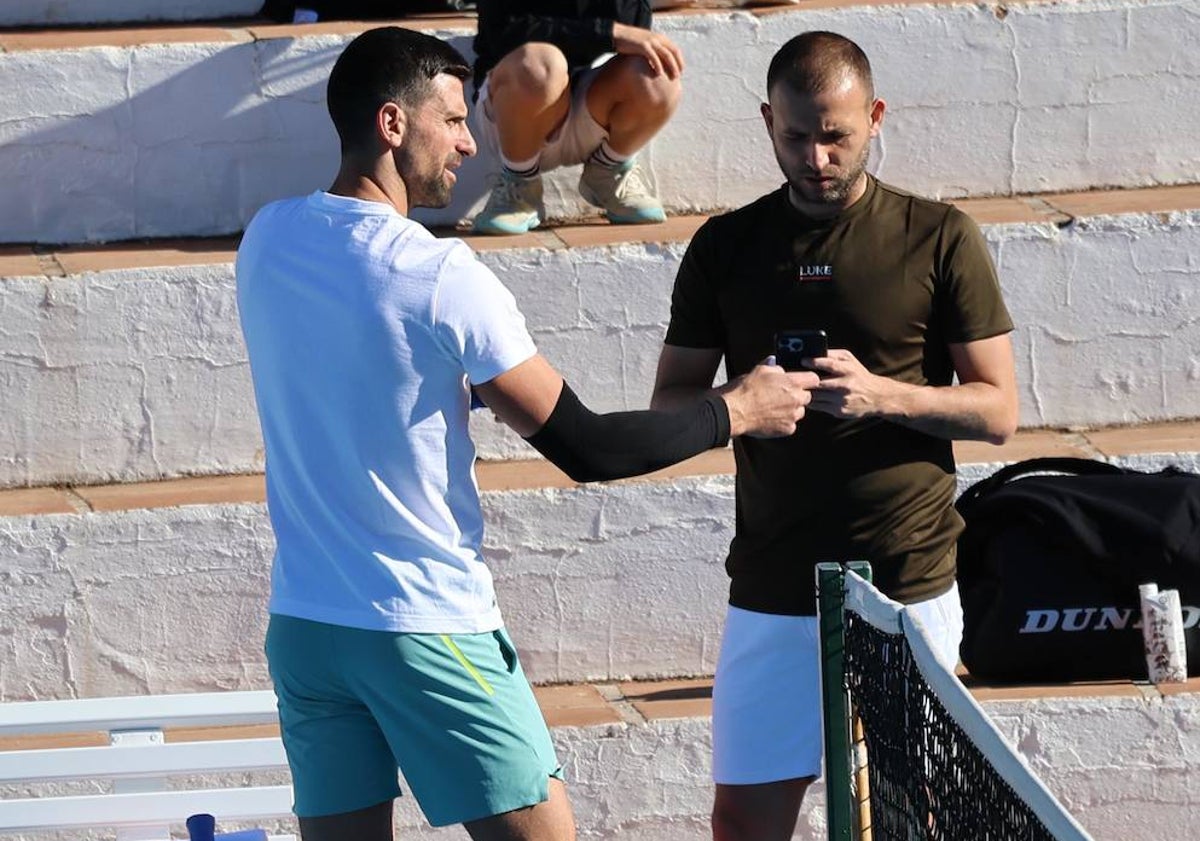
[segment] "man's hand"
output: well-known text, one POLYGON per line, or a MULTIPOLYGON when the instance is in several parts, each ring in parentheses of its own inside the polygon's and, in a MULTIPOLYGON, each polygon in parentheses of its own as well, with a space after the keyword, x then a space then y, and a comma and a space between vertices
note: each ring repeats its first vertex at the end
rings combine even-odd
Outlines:
POLYGON ((680 76, 684 67, 682 52, 669 38, 662 34, 638 27, 620 23, 613 23, 613 41, 615 51, 619 54, 645 57, 652 75, 657 76, 663 73, 672 81, 680 76))
POLYGON ((805 363, 822 377, 814 388, 809 409, 841 418, 861 418, 887 414, 889 404, 900 394, 915 387, 871 373, 857 359, 850 351, 843 349, 830 349, 827 356, 805 359, 805 363))
POLYGON ((819 381, 817 375, 811 372, 788 372, 768 361, 752 369, 749 373, 737 378, 720 391, 729 409, 732 436, 747 435, 764 438, 789 436, 795 432, 797 422, 802 419, 812 396, 810 389, 816 387, 819 381))
POLYGON ((822 375, 819 384, 813 389, 810 409, 841 418, 879 417, 934 436, 951 440, 982 440, 1001 445, 1015 432, 1018 421, 1018 402, 1010 336, 1004 335, 948 346, 959 383, 946 386, 923 386, 902 382, 871 373, 846 349, 831 349, 828 356, 805 360, 805 364, 822 375))

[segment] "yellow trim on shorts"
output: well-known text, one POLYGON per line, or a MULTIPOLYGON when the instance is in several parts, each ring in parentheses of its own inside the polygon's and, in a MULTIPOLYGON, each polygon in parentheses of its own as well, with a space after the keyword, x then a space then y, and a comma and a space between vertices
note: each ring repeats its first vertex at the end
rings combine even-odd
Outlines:
POLYGON ((468 659, 449 635, 441 634, 440 637, 453 655, 488 695, 494 695, 495 691, 479 671, 468 659))

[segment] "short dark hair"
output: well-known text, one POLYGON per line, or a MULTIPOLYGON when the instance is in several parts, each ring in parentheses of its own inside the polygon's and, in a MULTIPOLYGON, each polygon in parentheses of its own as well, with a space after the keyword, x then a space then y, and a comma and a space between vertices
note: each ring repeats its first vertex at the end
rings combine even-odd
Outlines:
POLYGON ((343 154, 369 146, 374 134, 374 120, 380 106, 393 101, 405 109, 416 108, 428 98, 432 89, 432 80, 440 74, 449 74, 465 80, 470 72, 467 61, 458 50, 438 38, 412 30, 391 26, 367 30, 350 42, 335 62, 327 86, 327 107, 340 139, 343 154))
POLYGON ((772 58, 767 74, 767 88, 768 98, 777 84, 785 84, 793 91, 811 95, 824 92, 837 83, 849 72, 863 85, 869 101, 874 99, 873 77, 868 57, 858 45, 844 36, 829 31, 809 31, 795 36, 783 45, 772 58))

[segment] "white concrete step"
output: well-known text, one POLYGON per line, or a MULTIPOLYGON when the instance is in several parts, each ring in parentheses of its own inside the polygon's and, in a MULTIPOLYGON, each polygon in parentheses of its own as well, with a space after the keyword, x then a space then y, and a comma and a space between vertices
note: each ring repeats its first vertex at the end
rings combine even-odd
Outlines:
MULTIPOLYGON (((1200 679, 1165 691, 1143 684, 1122 683, 1044 687, 972 687, 972 692, 999 729, 1066 808, 1097 841, 1154 841, 1200 821, 1196 781, 1200 760, 1190 748, 1180 746, 1180 729, 1200 717, 1200 679)), ((559 711, 550 707, 551 698, 541 695, 560 759, 566 759, 566 774, 582 841, 698 841, 710 837, 711 784, 710 685, 708 680, 653 683, 624 683, 596 686, 623 722, 572 727, 557 723, 595 714, 591 706, 559 711)), ((806 797, 793 838, 799 841, 826 841, 824 781, 817 782, 806 797)), ((411 803, 402 803, 397 823, 403 833, 426 837, 411 803)), ((582 706, 588 686, 554 687, 582 706)), ((432 837, 466 841, 467 836, 459 827, 428 832, 432 837)))
MULTIPOLYGON (((119 695, 254 687, 266 680, 261 648, 273 544, 260 475, 107 486, 0 491, 0 555, 6 583, 0 590, 0 614, 5 617, 5 643, 0 648, 0 698, 119 695)), ((734 523, 732 452, 719 449, 651 478, 579 487, 543 461, 479 464, 486 525, 485 546, 501 605, 532 680, 544 683, 709 674, 714 668, 729 583, 723 566, 734 523)), ((1142 469, 1160 469, 1169 464, 1200 472, 1200 425, 1194 422, 1085 432, 1024 432, 1004 447, 957 444, 961 487, 992 473, 998 464, 1043 455, 1069 455, 1107 459, 1142 469)))
MULTIPOLYGON (((11 0, 0 7, 0 27, 59 27, 77 25, 104 25, 145 22, 196 22, 257 17, 264 6, 264 0, 11 0)), ((651 0, 655 10, 698 5, 694 0, 651 0)), ((711 7, 735 7, 748 4, 739 0, 698 0, 699 5, 711 7)), ((473 5, 465 0, 448 0, 444 5, 446 10, 473 5)), ((430 1, 410 5, 435 11, 439 5, 430 1)), ((753 5, 776 5, 770 0, 747 0, 753 5)), ((406 5, 397 0, 396 7, 406 5)))
MULTIPOLYGON (((1194 0, 1039 0, 993 8, 966 1, 878 4, 831 0, 773 9, 672 11, 659 16, 657 26, 679 42, 688 58, 684 104, 646 154, 667 207, 677 214, 737 206, 781 181, 758 112, 767 64, 776 47, 801 29, 840 29, 861 42, 874 61, 879 92, 890 103, 890 116, 875 158, 883 177, 920 193, 946 198, 1182 183, 1193 180, 1200 164, 1200 111, 1179 107, 1200 74, 1200 58, 1190 42, 1198 19, 1194 0), (1130 126, 1149 127, 1131 138, 1130 126)), ((326 186, 336 169, 337 149, 323 105, 325 79, 337 52, 364 25, 318 24, 308 27, 237 25, 167 29, 0 33, 0 178, 11 187, 0 196, 0 241, 53 243, 229 233, 241 230, 254 211, 268 200, 326 186)), ((469 216, 482 200, 489 163, 480 156, 464 168, 454 205, 421 218, 446 225, 469 216)), ((568 218, 584 210, 575 196, 573 171, 549 179, 550 213, 568 218)), ((413 23, 449 38, 469 55, 474 24, 470 17, 413 23)))
MULTIPOLYGON (((232 239, 35 251, 28 246, 0 251, 0 376, 7 410, 0 414, 0 438, 13 444, 0 451, 0 487, 154 479, 170 476, 260 471, 261 441, 235 307, 232 239)), ((1200 326, 1195 254, 1200 253, 1200 186, 962 202, 984 227, 1015 322, 1023 427, 1093 426, 1200 417, 1200 326)), ((470 241, 515 293, 540 348, 596 410, 639 408, 646 406, 669 313, 669 295, 677 264, 701 217, 686 217, 659 226, 619 227, 604 224, 554 229, 516 238, 475 238, 470 241)), ((532 451, 484 412, 476 412, 472 429, 484 458, 528 457, 532 451)))
POLYGON ((263 7, 263 0, 11 0, 0 5, 0 27, 34 27, 168 21, 196 21, 251 17, 263 7))
MULTIPOLYGON (((1175 687, 1157 688, 1134 683, 1081 684, 1047 687, 989 687, 970 684, 971 692, 1003 734, 1068 809, 1098 841, 1154 841, 1200 819, 1193 785, 1200 763, 1194 755, 1178 749, 1180 723, 1200 716, 1200 679, 1175 687)), ((651 682, 614 682, 534 687, 565 770, 581 841, 694 841, 708 837, 708 814, 711 807, 710 679, 651 682)), ((398 802, 396 825, 401 836, 466 841, 467 835, 458 827, 433 830, 424 822, 410 796, 398 802)), ((824 783, 816 783, 806 799, 794 837, 799 841, 825 841, 824 783)), ((235 732, 206 730, 167 731, 167 740, 174 743, 233 737, 260 738, 277 734, 272 728, 237 728, 235 732)), ((84 734, 57 738, 52 745, 95 746, 105 734, 84 734)), ((35 736, 0 742, 4 750, 31 750, 48 745, 35 736)), ((289 820, 270 828, 274 831, 297 832, 289 820)))

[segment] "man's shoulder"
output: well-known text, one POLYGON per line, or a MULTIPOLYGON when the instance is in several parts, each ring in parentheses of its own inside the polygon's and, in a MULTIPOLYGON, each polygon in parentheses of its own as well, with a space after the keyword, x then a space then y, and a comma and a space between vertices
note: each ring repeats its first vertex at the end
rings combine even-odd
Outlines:
POLYGON ((260 207, 253 215, 250 222, 247 226, 247 232, 256 227, 260 227, 276 219, 286 215, 290 212, 303 205, 307 200, 308 196, 294 196, 271 201, 260 207))
POLYGON ((424 226, 410 221, 412 227, 406 243, 401 250, 409 253, 411 259, 418 260, 437 266, 439 271, 484 267, 477 254, 459 236, 439 236, 424 226))
POLYGON ((294 229, 294 222, 298 209, 302 207, 306 199, 303 195, 272 201, 260 207, 253 215, 241 235, 237 250, 239 267, 251 259, 250 255, 259 256, 270 253, 276 244, 287 241, 294 229))
POLYGON ((411 227, 393 239, 391 251, 387 258, 393 271, 411 278, 421 278, 421 285, 427 288, 429 293, 435 296, 448 284, 457 287, 465 283, 471 288, 481 288, 476 284, 492 282, 496 275, 464 241, 456 236, 438 236, 424 226, 409 220, 411 227))
POLYGON ((933 226, 939 226, 949 221, 966 218, 965 214, 952 203, 919 195, 876 179, 876 210, 885 211, 892 208, 901 209, 907 218, 917 223, 923 222, 933 226))
POLYGON ((767 220, 775 218, 780 209, 782 188, 766 194, 743 206, 711 215, 701 228, 711 234, 724 234, 761 224, 767 220))

